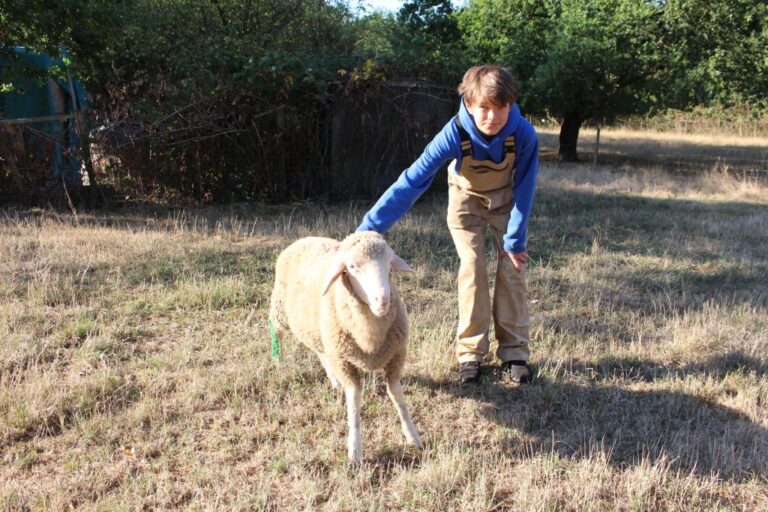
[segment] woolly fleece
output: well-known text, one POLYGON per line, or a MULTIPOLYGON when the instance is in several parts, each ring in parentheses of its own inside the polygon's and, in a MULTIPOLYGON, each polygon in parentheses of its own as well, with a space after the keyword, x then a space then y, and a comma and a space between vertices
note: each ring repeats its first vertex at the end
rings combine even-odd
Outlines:
MULTIPOLYGON (((322 294, 325 277, 335 262, 337 252, 332 249, 340 242, 329 238, 307 237, 294 242, 279 255, 276 265, 275 282, 271 299, 270 316, 280 335, 288 332, 317 353, 325 356, 333 372, 344 388, 360 386, 360 371, 372 371, 384 369, 387 379, 400 379, 406 355, 408 332, 408 320, 405 307, 394 284, 390 283, 390 309, 381 319, 373 315, 367 304, 356 296, 346 275, 342 275, 331 285, 326 294, 322 294)), ((389 248, 381 234, 373 232, 357 232, 341 241, 339 252, 355 251, 369 258, 376 258, 389 248)))

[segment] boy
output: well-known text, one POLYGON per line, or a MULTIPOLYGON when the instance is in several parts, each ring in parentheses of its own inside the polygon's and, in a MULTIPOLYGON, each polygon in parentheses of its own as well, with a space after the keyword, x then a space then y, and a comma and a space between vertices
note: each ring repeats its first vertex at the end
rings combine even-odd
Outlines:
POLYGON ((365 216, 357 231, 373 230, 383 233, 412 207, 417 198, 429 188, 438 169, 453 158, 448 168, 449 196, 447 222, 460 259, 458 280, 459 316, 456 349, 459 366, 459 383, 476 382, 480 376, 482 360, 489 350, 489 327, 492 316, 498 343, 497 356, 502 362, 502 368, 516 383, 528 382, 531 378, 529 359, 529 321, 525 273, 528 257, 525 243, 527 225, 532 206, 538 167, 538 141, 533 127, 522 117, 516 104, 519 94, 516 80, 507 70, 498 66, 485 65, 469 68, 458 88, 461 99, 458 115, 448 122, 414 163, 402 173, 365 216), (491 226, 497 242, 499 259, 492 307, 489 293, 485 257, 485 225, 491 226))

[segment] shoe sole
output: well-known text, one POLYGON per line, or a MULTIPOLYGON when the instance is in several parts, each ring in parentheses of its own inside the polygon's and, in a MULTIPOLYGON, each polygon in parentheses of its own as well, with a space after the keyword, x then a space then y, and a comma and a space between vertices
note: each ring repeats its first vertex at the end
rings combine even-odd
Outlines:
POLYGON ((463 385, 464 384, 468 384, 475 383, 479 381, 481 376, 481 370, 479 367, 476 375, 473 376, 468 378, 462 378, 460 374, 458 378, 458 383, 463 385))

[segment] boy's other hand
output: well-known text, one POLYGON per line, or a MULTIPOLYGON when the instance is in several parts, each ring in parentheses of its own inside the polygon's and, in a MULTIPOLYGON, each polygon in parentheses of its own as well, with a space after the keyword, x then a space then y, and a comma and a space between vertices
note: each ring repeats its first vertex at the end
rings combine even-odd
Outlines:
POLYGON ((506 257, 510 258, 515 269, 520 273, 522 269, 522 266, 528 263, 528 251, 522 251, 524 252, 516 253, 500 252, 499 255, 500 258, 504 258, 506 257))

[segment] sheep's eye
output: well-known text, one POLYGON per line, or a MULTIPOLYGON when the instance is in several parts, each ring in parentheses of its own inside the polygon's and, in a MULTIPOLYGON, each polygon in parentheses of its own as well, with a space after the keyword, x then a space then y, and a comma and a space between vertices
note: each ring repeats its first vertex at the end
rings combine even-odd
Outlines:
POLYGON ((356 268, 354 264, 351 264, 347 267, 351 270, 354 270, 356 268))

